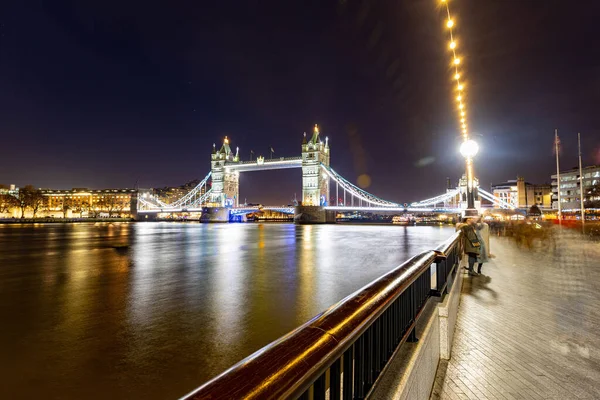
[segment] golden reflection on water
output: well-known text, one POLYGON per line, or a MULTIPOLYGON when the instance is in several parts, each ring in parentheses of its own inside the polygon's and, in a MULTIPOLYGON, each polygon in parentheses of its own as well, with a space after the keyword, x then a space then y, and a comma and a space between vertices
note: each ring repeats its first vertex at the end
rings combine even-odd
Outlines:
POLYGON ((290 224, 236 224, 208 225, 184 223, 140 223, 136 224, 42 224, 38 226, 0 227, 0 319, 12 322, 0 328, 0 341, 9 343, 0 359, 0 373, 6 393, 20 393, 23 398, 162 399, 179 397, 249 354, 279 337, 421 250, 436 246, 452 234, 452 230, 441 231, 437 228, 411 228, 364 226, 297 226, 290 224))

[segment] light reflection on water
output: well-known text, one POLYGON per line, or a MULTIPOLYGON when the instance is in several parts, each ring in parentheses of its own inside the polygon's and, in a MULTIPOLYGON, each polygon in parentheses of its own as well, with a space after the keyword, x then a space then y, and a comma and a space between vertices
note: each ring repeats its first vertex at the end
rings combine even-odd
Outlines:
POLYGON ((137 224, 39 224, 35 226, 0 225, 0 316, 3 322, 0 336, 6 352, 0 359, 0 398, 29 398, 37 396, 52 399, 81 397, 127 399, 132 398, 161 399, 181 396, 259 348, 289 331, 420 251, 435 247, 452 234, 452 229, 436 227, 358 226, 341 225, 297 226, 290 224, 216 224, 141 223, 137 224))

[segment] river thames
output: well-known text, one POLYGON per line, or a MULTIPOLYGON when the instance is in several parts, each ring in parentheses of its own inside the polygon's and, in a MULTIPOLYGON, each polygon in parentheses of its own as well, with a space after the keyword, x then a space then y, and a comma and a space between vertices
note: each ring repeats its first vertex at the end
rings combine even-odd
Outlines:
POLYGON ((180 397, 251 353, 298 326, 316 314, 423 250, 434 248, 452 234, 452 228, 435 226, 423 227, 333 225, 145 223, 0 225, 0 306, 2 353, 0 360, 0 398, 27 399, 36 397, 48 399, 82 398, 93 399, 172 399, 180 397))

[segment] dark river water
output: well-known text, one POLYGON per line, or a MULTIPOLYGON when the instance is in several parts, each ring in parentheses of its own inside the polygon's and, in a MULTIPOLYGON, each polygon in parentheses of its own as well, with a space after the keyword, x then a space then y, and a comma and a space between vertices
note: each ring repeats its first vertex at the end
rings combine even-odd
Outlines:
POLYGON ((199 385, 422 250, 433 248, 452 234, 452 229, 436 227, 264 224, 193 224, 189 223, 83 224, 0 225, 0 398, 5 399, 134 399, 173 399, 184 395, 199 385))

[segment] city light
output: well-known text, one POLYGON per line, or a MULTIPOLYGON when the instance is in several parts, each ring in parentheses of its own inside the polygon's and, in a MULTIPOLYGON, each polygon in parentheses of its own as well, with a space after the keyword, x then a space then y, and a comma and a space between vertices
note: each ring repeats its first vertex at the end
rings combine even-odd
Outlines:
POLYGON ((464 86, 461 84, 458 84, 457 88, 460 92, 461 91, 464 89, 464 86))
POLYGON ((456 47, 456 43, 453 41, 449 43, 451 44, 449 45, 450 49, 455 49, 456 47))
POLYGON ((460 153, 466 158, 472 158, 478 153, 479 147, 477 143, 475 141, 471 140, 466 140, 461 144, 460 149, 460 153))
POLYGON ((451 28, 455 25, 454 24, 453 20, 449 19, 447 22, 446 26, 449 28, 451 28))
POLYGON ((458 97, 457 95, 457 100, 460 101, 462 100, 462 96, 460 94, 458 97))
POLYGON ((459 58, 455 58, 454 60, 454 64, 456 65, 460 64, 460 60, 459 58))
POLYGON ((459 73, 455 73, 454 78, 456 79, 454 80, 458 80, 460 79, 460 75, 459 73))

